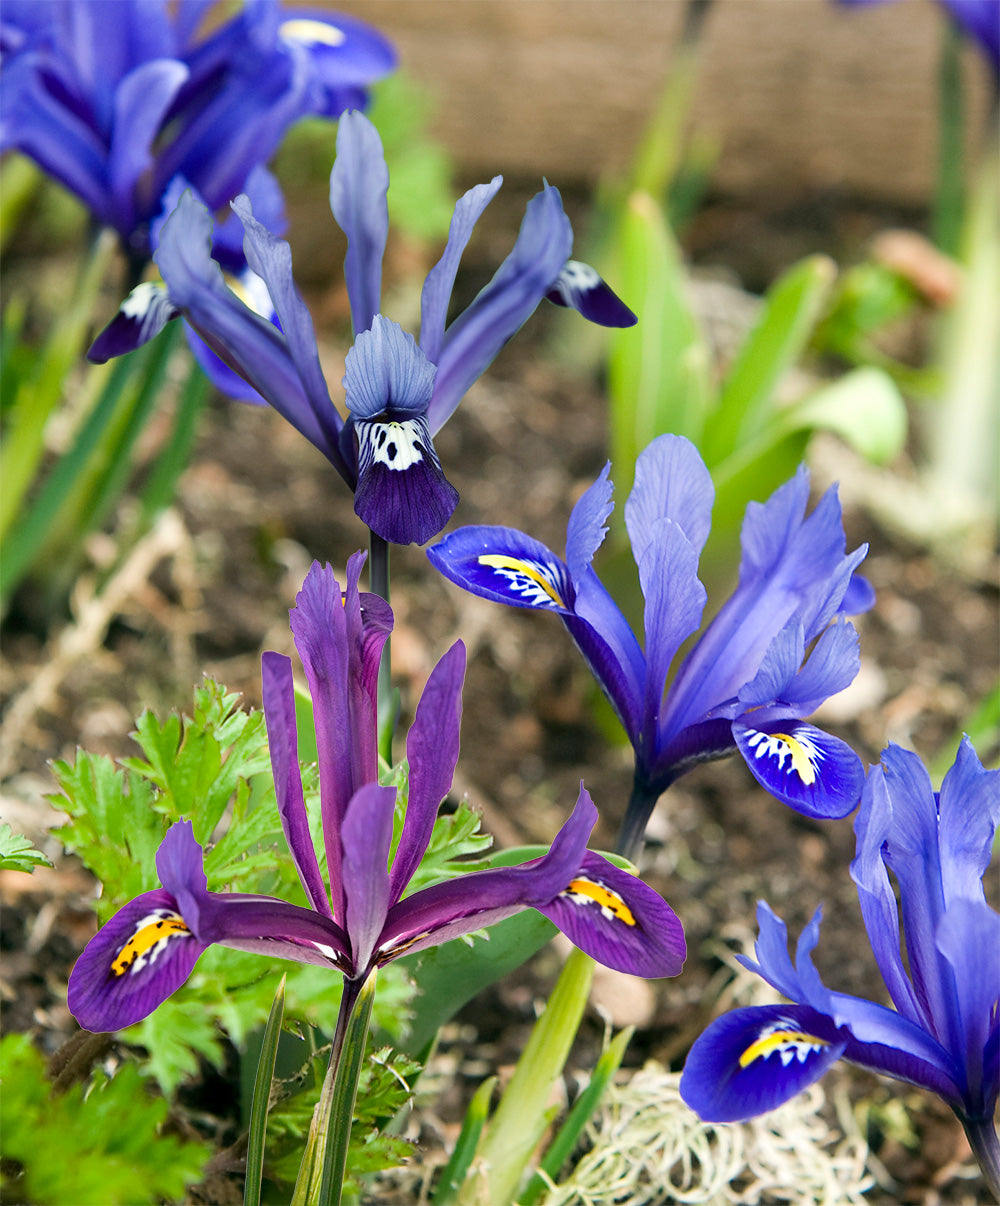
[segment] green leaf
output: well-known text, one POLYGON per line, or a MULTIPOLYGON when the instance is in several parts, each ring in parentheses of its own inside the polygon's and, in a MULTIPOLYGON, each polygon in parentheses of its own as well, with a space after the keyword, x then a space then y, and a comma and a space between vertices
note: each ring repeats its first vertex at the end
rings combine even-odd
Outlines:
POLYGON ((634 1027, 628 1027, 617 1034, 598 1060, 590 1080, 573 1105, 568 1116, 549 1146, 540 1164, 540 1173, 536 1173, 518 1200, 520 1206, 532 1206, 547 1190, 550 1183, 555 1181, 561 1169, 576 1148, 584 1129, 598 1106, 605 1089, 619 1068, 634 1031, 634 1027))
POLYGON ((903 449, 907 430, 907 416, 905 403, 896 384, 888 374, 878 368, 868 367, 854 370, 831 384, 822 387, 797 404, 781 412, 778 426, 785 432, 822 429, 834 432, 868 460, 877 464, 888 463, 903 449))
POLYGON ((638 326, 611 332, 608 365, 612 461, 621 475, 653 437, 670 430, 699 442, 711 403, 708 349, 687 301, 685 271, 679 249, 657 203, 646 193, 635 193, 629 200, 621 220, 620 253, 616 258, 616 286, 639 316, 638 326))
POLYGON ((260 1200, 268 1109, 284 1009, 285 991, 285 977, 281 979, 271 1008, 264 1034, 254 1086, 249 1125, 244 1194, 244 1206, 259 1206, 260 1200))
POLYGON ((479 1085, 471 1100, 466 1112, 458 1139, 440 1178, 432 1199, 432 1206, 451 1206, 467 1176, 488 1115, 490 1099, 498 1080, 497 1076, 490 1076, 479 1085))
POLYGON ((10 869, 31 873, 38 866, 53 866, 49 859, 34 847, 33 843, 21 834, 14 833, 9 824, 0 822, 0 870, 10 869))
POLYGON ((4 1138, 4 1199, 33 1203, 37 1206, 122 1206, 184 1199, 187 1187, 200 1181, 213 1150, 207 1144, 186 1142, 164 1131, 168 1102, 149 1093, 147 1084, 134 1064, 125 1063, 111 1081, 98 1072, 89 1091, 77 1084, 63 1094, 54 1094, 45 1076, 44 1060, 25 1035, 9 1035, 2 1041, 3 1093, 0 1097, 0 1125, 4 1138), (21 1166, 15 1177, 14 1164, 21 1166))
POLYGON ((807 258, 784 273, 768 290, 760 317, 742 346, 727 376, 702 447, 705 462, 711 470, 730 455, 756 440, 772 420, 775 404, 775 391, 781 376, 799 359, 809 340, 836 275, 835 265, 828 257, 818 255, 807 258))
POLYGON ((414 1003, 410 1032, 403 1045, 405 1050, 414 1054, 423 1051, 443 1024, 482 990, 525 962, 551 939, 557 931, 554 925, 534 910, 527 910, 492 925, 483 935, 472 940, 456 939, 399 961, 411 971, 420 992, 414 1003))

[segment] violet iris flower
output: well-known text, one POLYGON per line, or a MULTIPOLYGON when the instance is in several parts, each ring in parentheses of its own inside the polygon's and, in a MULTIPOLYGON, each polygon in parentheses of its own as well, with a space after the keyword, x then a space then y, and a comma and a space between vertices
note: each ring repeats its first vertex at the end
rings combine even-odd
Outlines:
POLYGON ((0 17, 0 49, 2 53, 0 151, 19 149, 82 201, 98 223, 114 228, 134 266, 142 266, 153 250, 151 231, 171 182, 181 178, 215 211, 246 189, 250 175, 273 155, 291 124, 308 115, 334 116, 365 101, 365 88, 395 67, 395 51, 384 37, 361 21, 335 13, 284 8, 275 0, 250 0, 237 13, 202 36, 198 31, 212 4, 203 0, 4 0, 0 17))
POLYGON ((333 404, 320 367, 311 317, 294 286, 289 245, 267 229, 246 197, 232 203, 245 231, 244 248, 251 269, 263 280, 277 319, 277 327, 227 288, 210 254, 213 221, 204 206, 186 193, 164 225, 155 259, 166 285, 156 292, 128 299, 126 322, 119 316, 99 338, 89 357, 100 360, 129 351, 157 333, 169 319, 180 314, 226 364, 318 448, 355 492, 355 512, 380 538, 393 543, 424 543, 444 527, 459 499, 442 470, 432 439, 468 390, 545 297, 576 309, 591 321, 610 326, 632 325, 636 318, 591 268, 569 259, 574 237, 557 188, 547 185, 529 202, 514 248, 472 303, 448 324, 447 313, 459 262, 477 221, 501 185, 502 177, 470 189, 456 204, 445 250, 423 285, 419 342, 380 313, 382 260, 388 232, 388 175, 379 134, 363 114, 351 111, 340 119, 330 187, 331 211, 348 238, 345 272, 355 334, 343 381, 349 418, 345 424, 333 404))
MULTIPOLYGON (((995 0, 939 0, 939 5, 959 28, 977 44, 984 53, 995 78, 1000 77, 1000 4, 995 0)), ((883 0, 837 0, 843 5, 853 7, 867 6, 883 0)))
POLYGON ((618 849, 631 856, 638 849, 648 817, 659 795, 692 765, 738 749, 758 782, 786 804, 809 817, 844 817, 856 804, 864 777, 860 761, 845 743, 800 719, 854 680, 859 664, 856 631, 841 613, 871 606, 870 586, 853 575, 867 546, 847 555, 837 492, 831 488, 808 517, 809 477, 804 467, 764 504, 750 503, 744 520, 739 584, 667 684, 668 672, 681 644, 698 629, 707 595, 697 575, 699 555, 709 533, 714 487, 697 449, 683 437, 664 434, 653 441, 637 459, 634 486, 625 507, 625 521, 645 601, 645 652, 591 564, 604 536, 612 505, 608 465, 573 508, 567 532, 565 561, 532 537, 508 527, 461 527, 427 551, 432 563, 448 578, 477 595, 514 606, 551 611, 560 616, 616 712, 635 750, 635 784, 618 849))
POLYGON ((310 835, 298 758, 291 660, 274 652, 263 655, 263 698, 280 819, 309 904, 306 908, 268 897, 207 890, 202 851, 187 820, 171 826, 156 856, 161 886, 127 903, 91 940, 70 976, 68 1005, 81 1025, 92 1030, 118 1030, 144 1018, 186 980, 201 953, 212 943, 334 968, 358 987, 379 964, 477 930, 529 907, 539 910, 595 959, 628 973, 654 977, 678 974, 686 952, 680 923, 670 907, 646 884, 585 847, 598 813, 585 789, 547 855, 519 866, 476 872, 404 894, 428 845, 440 801, 449 790, 457 757, 465 649, 459 641, 441 658, 428 680, 407 739, 409 796, 400 839, 390 866, 396 791, 377 782, 376 683, 381 650, 392 626, 392 611, 380 597, 357 590, 364 554, 351 558, 343 595, 331 569, 313 564, 291 613, 292 632, 313 698, 327 882, 310 835))
POLYGON ((743 1120, 778 1106, 815 1081, 839 1058, 938 1093, 962 1120, 997 1192, 1000 1163, 992 1123, 1000 1082, 1000 915, 986 904, 982 883, 1000 813, 1000 771, 985 771, 966 737, 938 795, 917 755, 891 744, 868 776, 855 826, 857 845, 851 868, 874 957, 895 1009, 825 988, 810 958, 819 936, 819 910, 799 938, 794 966, 789 957, 785 924, 761 901, 756 960, 740 959, 794 1004, 737 1009, 714 1021, 692 1046, 679 1087, 686 1102, 706 1121, 743 1120))

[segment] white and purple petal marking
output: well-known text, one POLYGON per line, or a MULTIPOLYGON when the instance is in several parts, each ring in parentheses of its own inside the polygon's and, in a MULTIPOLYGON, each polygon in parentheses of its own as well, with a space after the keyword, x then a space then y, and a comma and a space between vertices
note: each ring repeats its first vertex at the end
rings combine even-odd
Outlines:
POLYGON ((733 737, 752 774, 765 789, 789 806, 805 815, 818 818, 840 818, 852 811, 859 799, 864 781, 864 773, 860 760, 846 743, 811 725, 797 721, 778 722, 782 728, 756 729, 741 720, 733 723, 733 737))
POLYGON ((71 973, 68 990, 68 1006, 82 1027, 98 1032, 120 1030, 144 1018, 184 983, 206 946, 190 929, 179 912, 175 898, 164 889, 156 889, 128 902, 91 940, 71 973))
POLYGON ((686 946, 681 923, 667 903, 641 880, 588 850, 577 873, 566 887, 548 904, 534 906, 558 926, 577 946, 607 966, 634 975, 659 977, 679 974, 686 955, 686 946))
POLYGON ((355 495, 355 512, 377 534, 389 542, 398 544, 423 543, 438 533, 450 518, 458 502, 458 493, 445 477, 431 439, 426 419, 423 415, 395 418, 389 412, 373 419, 354 420, 358 442, 358 482, 355 495))
POLYGON ((493 590, 509 597, 509 601, 522 606, 539 607, 557 610, 571 610, 566 598, 565 583, 559 566, 543 562, 521 558, 502 553, 482 553, 477 558, 478 565, 489 571, 502 582, 492 582, 493 590))
POLYGON ((169 321, 181 314, 170 300, 166 287, 157 282, 145 282, 135 287, 121 305, 117 314, 98 336, 87 353, 87 359, 93 363, 104 363, 110 359, 135 350, 148 342, 163 330, 169 321))
POLYGON ((637 323, 637 317, 613 291, 593 267, 580 261, 568 260, 545 297, 558 305, 577 310, 583 317, 597 324, 609 327, 628 327, 637 323))
POLYGON ((680 1086, 682 1098, 704 1121, 727 1122, 750 1118, 779 1106, 820 1078, 830 1065, 843 1055, 845 1043, 830 1019, 807 1007, 774 1005, 733 1010, 712 1023, 695 1042, 687 1058, 680 1086))

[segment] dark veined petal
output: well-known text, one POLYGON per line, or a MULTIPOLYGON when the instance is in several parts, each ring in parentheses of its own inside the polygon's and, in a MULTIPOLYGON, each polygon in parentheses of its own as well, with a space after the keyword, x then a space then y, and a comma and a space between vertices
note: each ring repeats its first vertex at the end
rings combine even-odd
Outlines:
POLYGON ((606 966, 633 975, 656 978, 680 974, 686 955, 686 946, 681 923, 669 905, 643 881, 597 854, 587 851, 580 867, 567 886, 549 904, 534 906, 564 932, 575 945, 606 966))
POLYGON ((380 309, 382 262, 388 231, 387 193, 389 182, 380 136, 371 122, 358 111, 344 113, 338 124, 335 160, 330 179, 330 205, 334 218, 348 239, 345 272, 355 336, 367 330, 380 309))
POLYGON ((313 908, 329 917, 332 913, 313 844, 305 806, 299 761, 293 678, 290 658, 274 652, 265 652, 262 656, 262 691, 272 771, 282 827, 307 897, 313 908))
POLYGON ((392 837, 396 788, 370 783, 360 787, 349 803, 341 832, 343 855, 342 873, 346 903, 346 926, 349 935, 355 977, 371 966, 371 957, 384 925, 390 902, 388 859, 392 837))
POLYGON ((864 771, 859 758, 845 742, 811 725, 799 721, 777 722, 766 730, 751 727, 746 718, 733 724, 733 733, 737 746, 754 776, 763 787, 782 802, 804 815, 819 819, 845 817, 858 804, 864 781, 864 771))
POLYGON ((168 322, 179 315, 180 311, 170 300, 166 287, 155 282, 144 282, 136 287, 123 302, 115 316, 94 341, 87 353, 87 358, 91 363, 102 364, 113 358, 135 350, 148 342, 161 332, 168 322))
POLYGON ((582 864, 589 835, 597 819, 597 810, 583 785, 573 812, 556 836, 548 853, 541 858, 516 866, 469 873, 423 889, 400 901, 391 908, 377 952, 378 962, 389 961, 409 951, 418 951, 488 926, 526 908, 548 904, 571 880, 582 864))
POLYGON ((86 1029, 98 1032, 120 1030, 145 1018, 184 983, 207 944, 199 941, 188 927, 172 894, 161 888, 136 897, 107 922, 90 941, 74 967, 69 980, 68 1005, 76 1020, 86 1029))
POLYGON ((354 422, 358 445, 358 479, 355 494, 355 512, 370 529, 385 540, 399 545, 424 543, 439 533, 451 517, 459 500, 458 492, 446 479, 431 438, 426 418, 422 415, 392 419, 354 422))
POLYGON ((819 1079, 844 1052, 845 1042, 830 1019, 808 1007, 789 1004, 737 1009, 714 1021, 693 1044, 680 1079, 681 1098, 706 1122, 730 1122, 745 1120, 778 1107, 819 1079))
POLYGON ((466 663, 465 645, 457 640, 435 666, 427 680, 417 706, 414 721, 407 735, 406 747, 409 770, 409 787, 404 825, 390 873, 391 905, 398 901, 416 870, 428 845, 440 804, 450 789, 459 753, 459 738, 462 704, 461 695, 466 663))
POLYGON ((635 325, 637 317, 614 292, 590 265, 571 259, 566 262, 546 296, 552 303, 574 309, 591 322, 607 327, 623 328, 635 325))
POLYGON ((486 525, 465 527, 448 535, 444 540, 428 549, 428 557, 438 570, 453 582, 476 595, 512 606, 550 610, 563 613, 573 609, 573 589, 567 566, 542 543, 515 529, 486 525))

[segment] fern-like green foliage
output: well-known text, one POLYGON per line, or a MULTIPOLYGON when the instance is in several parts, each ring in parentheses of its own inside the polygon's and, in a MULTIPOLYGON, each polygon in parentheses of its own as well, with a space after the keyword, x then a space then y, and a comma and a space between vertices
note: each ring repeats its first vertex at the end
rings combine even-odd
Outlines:
POLYGON ((4 1201, 32 1202, 38 1206, 130 1206, 184 1198, 185 1188, 199 1181, 212 1151, 208 1145, 184 1141, 167 1131, 168 1102, 153 1095, 136 1066, 126 1063, 110 1081, 100 1072, 89 1087, 74 1086, 62 1094, 54 1094, 46 1077, 44 1060, 25 1035, 9 1035, 0 1044, 3 1069, 3 1093, 0 1099, 0 1119, 4 1148, 4 1201))
MULTIPOLYGON (((407 1056, 383 1045, 369 1050, 359 1081, 348 1155, 346 1189, 359 1189, 362 1178, 378 1171, 400 1166, 412 1153, 412 1144, 397 1135, 384 1133, 387 1123, 409 1104, 413 1095, 413 1086, 422 1066, 407 1056)), ((299 1074, 276 1084, 271 1094, 278 1096, 269 1113, 265 1172, 272 1180, 293 1182, 297 1176, 303 1142, 308 1131, 329 1055, 328 1048, 320 1048, 299 1074)), ((381 995, 383 969, 380 973, 379 991, 381 995)))
POLYGON ((21 834, 15 833, 7 823, 0 823, 0 870, 17 870, 30 873, 38 866, 52 866, 50 860, 33 846, 31 841, 21 834))

